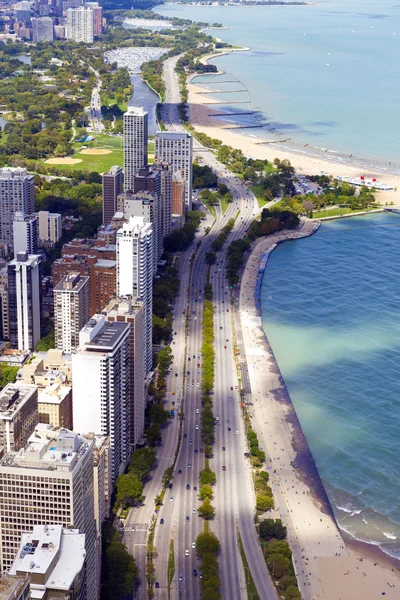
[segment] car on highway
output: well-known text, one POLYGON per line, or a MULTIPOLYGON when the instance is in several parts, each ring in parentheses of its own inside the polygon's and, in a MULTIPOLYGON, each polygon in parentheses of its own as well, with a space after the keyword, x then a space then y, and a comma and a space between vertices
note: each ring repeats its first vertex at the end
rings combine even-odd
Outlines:
POLYGON ((191 468, 192 467, 192 463, 188 463, 188 468, 191 468))
POLYGON ((237 431, 236 429, 236 435, 240 434, 239 433, 238 429, 237 431))
POLYGON ((219 417, 216 417, 216 421, 219 421, 219 417))
POLYGON ((181 574, 179 574, 179 581, 183 581, 183 575, 181 574))
POLYGON ((233 391, 233 386, 232 387, 231 385, 230 390, 233 391))
POLYGON ((173 501, 173 496, 170 496, 170 501, 173 501))
POLYGON ((178 377, 178 373, 175 373, 175 377, 178 377))
POLYGON ((196 508, 193 508, 192 511, 193 514, 197 513, 196 512, 196 508))
POLYGON ((231 431, 231 427, 228 427, 228 431, 231 431))
POLYGON ((195 429, 198 430, 199 429, 199 425, 197 424, 196 423, 195 429))
POLYGON ((203 575, 202 571, 199 571, 199 578, 202 579, 203 577, 203 575))
POLYGON ((203 453, 203 447, 200 447, 200 453, 203 453))
POLYGON ((189 440, 189 444, 192 445, 193 444, 192 440, 189 440))
POLYGON ((198 454, 198 450, 196 448, 194 451, 194 454, 198 454))
POLYGON ((159 582, 156 582, 155 584, 155 588, 158 589, 160 588, 160 586, 159 582))
POLYGON ((190 486, 188 483, 186 486, 187 491, 188 490, 190 490, 190 486))
POLYGON ((196 414, 199 414, 200 411, 198 410, 200 409, 196 409, 196 414))
POLYGON ((179 469, 178 472, 178 474, 182 474, 182 469, 179 469))
POLYGON ((197 570, 195 569, 193 569, 193 576, 197 576, 197 570))
POLYGON ((187 437, 187 433, 184 433, 184 439, 188 438, 187 437))
POLYGON ((225 446, 223 446, 222 449, 222 451, 225 451, 225 446))
POLYGON ((190 371, 187 371, 187 375, 190 375, 190 371))
POLYGON ((224 471, 226 471, 226 467, 224 464, 222 467, 223 472, 224 471))
POLYGON ((197 491, 197 486, 194 486, 193 489, 195 491, 197 491))
POLYGON ((163 525, 164 524, 164 520, 162 517, 160 520, 160 525, 163 525))
POLYGON ((190 516, 186 516, 186 521, 189 522, 190 520, 190 516))
POLYGON ((196 543, 194 542, 192 542, 192 548, 195 548, 196 547, 196 543))

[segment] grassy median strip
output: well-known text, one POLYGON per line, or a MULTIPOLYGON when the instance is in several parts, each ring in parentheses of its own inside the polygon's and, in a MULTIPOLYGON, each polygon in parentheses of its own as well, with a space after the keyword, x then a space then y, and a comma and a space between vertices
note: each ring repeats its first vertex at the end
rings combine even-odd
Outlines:
POLYGON ((238 533, 238 543, 243 565, 245 572, 246 584, 247 596, 252 600, 260 600, 259 596, 257 592, 257 589, 253 580, 247 559, 243 546, 243 545, 239 531, 238 533))
POLYGON ((175 565, 174 544, 174 539, 172 538, 170 542, 170 546, 168 558, 168 592, 170 587, 170 586, 175 574, 175 565))

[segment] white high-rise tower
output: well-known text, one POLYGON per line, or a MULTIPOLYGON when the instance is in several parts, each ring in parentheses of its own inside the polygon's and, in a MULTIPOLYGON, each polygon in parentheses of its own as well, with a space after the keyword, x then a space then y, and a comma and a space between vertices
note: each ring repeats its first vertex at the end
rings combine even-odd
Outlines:
POLYGON ((124 184, 125 190, 134 190, 134 177, 140 168, 147 164, 148 160, 148 114, 143 107, 129 106, 123 118, 124 124, 123 128, 124 146, 124 184))
POLYGON ((117 296, 131 296, 133 301, 142 301, 144 305, 144 334, 145 344, 144 361, 146 374, 150 371, 152 364, 152 301, 153 279, 153 228, 151 223, 145 223, 144 217, 131 217, 128 223, 124 224, 117 232, 117 296))

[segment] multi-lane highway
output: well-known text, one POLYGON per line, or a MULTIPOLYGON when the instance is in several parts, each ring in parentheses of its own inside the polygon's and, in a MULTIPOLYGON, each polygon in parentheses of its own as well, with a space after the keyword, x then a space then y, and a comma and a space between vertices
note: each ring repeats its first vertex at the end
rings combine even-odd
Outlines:
MULTIPOLYGON (((240 531, 248 563, 260 597, 264 600, 276 599, 277 595, 266 568, 254 527, 254 493, 250 468, 244 456, 247 446, 240 410, 238 386, 233 350, 232 317, 228 285, 225 275, 226 249, 232 240, 242 237, 259 209, 253 194, 209 152, 195 142, 195 152, 201 152, 203 161, 214 169, 220 181, 227 183, 233 195, 233 201, 223 217, 219 211, 210 234, 204 238, 194 258, 189 286, 188 308, 190 323, 185 346, 175 323, 174 347, 179 346, 179 361, 170 377, 176 381, 184 381, 184 410, 183 435, 173 479, 158 519, 155 540, 158 556, 156 562, 157 598, 168 598, 168 552, 170 540, 174 539, 175 559, 175 573, 171 587, 171 598, 199 598, 200 586, 199 566, 193 546, 197 536, 202 531, 204 522, 197 514, 199 503, 197 492, 200 471, 204 466, 202 447, 200 418, 201 404, 201 330, 203 293, 208 266, 205 261, 205 253, 210 250, 211 243, 229 218, 236 218, 235 225, 210 272, 213 289, 216 363, 213 401, 216 426, 214 453, 209 465, 217 474, 214 504, 216 508, 216 518, 210 525, 221 541, 220 564, 221 588, 223 598, 246 598, 244 569, 237 543, 237 531, 240 531)), ((177 112, 179 93, 174 67, 177 57, 165 61, 164 77, 166 82, 167 98, 164 108, 163 120, 169 130, 182 131, 177 112)), ((181 325, 184 329, 183 310, 181 325)))

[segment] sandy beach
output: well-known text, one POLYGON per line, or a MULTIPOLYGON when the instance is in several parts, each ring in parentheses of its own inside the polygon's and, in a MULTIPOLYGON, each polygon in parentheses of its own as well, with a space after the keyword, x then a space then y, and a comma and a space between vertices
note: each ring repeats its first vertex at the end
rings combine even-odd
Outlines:
POLYGON ((304 218, 297 231, 285 231, 257 240, 245 267, 241 282, 239 304, 240 322, 252 395, 245 400, 254 403, 250 408, 253 426, 259 437, 260 445, 266 452, 268 469, 275 500, 276 509, 287 527, 289 541, 293 554, 293 560, 303 598, 309 600, 374 600, 383 596, 394 600, 400 593, 400 575, 396 562, 387 559, 379 549, 363 544, 345 542, 337 526, 330 506, 274 356, 262 328, 262 323, 254 293, 260 266, 265 259, 265 255, 282 241, 309 236, 318 228, 319 224, 304 218))
MULTIPOLYGON (((286 147, 285 143, 277 141, 276 138, 266 139, 266 143, 260 143, 260 138, 253 137, 239 133, 236 127, 213 116, 222 112, 216 108, 216 100, 206 95, 213 93, 210 89, 188 82, 190 114, 190 122, 197 130, 220 140, 225 144, 242 150, 246 156, 254 158, 267 159, 271 161, 275 158, 288 159, 297 171, 307 174, 319 175, 325 173, 334 176, 350 176, 355 177, 363 175, 370 177, 374 177, 397 188, 395 192, 381 192, 376 195, 382 204, 389 203, 400 204, 400 173, 395 172, 395 166, 392 173, 389 163, 379 164, 374 160, 351 164, 348 158, 339 157, 335 154, 326 154, 310 147, 306 150, 299 148, 295 151, 286 147)), ((206 61, 211 57, 205 57, 206 61)))

